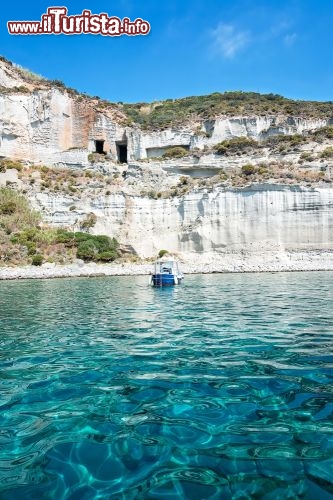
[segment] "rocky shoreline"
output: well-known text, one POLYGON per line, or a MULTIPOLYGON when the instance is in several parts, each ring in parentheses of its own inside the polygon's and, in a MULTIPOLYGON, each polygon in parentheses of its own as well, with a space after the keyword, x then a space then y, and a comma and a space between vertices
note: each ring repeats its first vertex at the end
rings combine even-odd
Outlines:
MULTIPOLYGON (((182 271, 187 274, 262 272, 311 271, 333 271, 333 250, 321 251, 311 250, 313 251, 293 252, 259 253, 246 255, 234 254, 198 254, 188 255, 180 259, 182 271)), ((136 264, 132 263, 112 264, 102 264, 78 262, 73 264, 59 265, 47 263, 41 266, 5 267, 0 267, 0 280, 25 279, 43 279, 73 277, 84 277, 140 275, 150 275, 154 266, 150 263, 136 264)))

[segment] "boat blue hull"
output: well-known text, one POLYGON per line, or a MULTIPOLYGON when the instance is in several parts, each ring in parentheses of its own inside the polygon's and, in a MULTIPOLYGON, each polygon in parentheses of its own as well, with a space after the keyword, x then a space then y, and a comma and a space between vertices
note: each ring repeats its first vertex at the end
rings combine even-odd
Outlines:
POLYGON ((179 280, 175 280, 175 276, 172 274, 154 274, 156 275, 152 275, 152 284, 155 286, 173 286, 175 285, 175 281, 179 280))

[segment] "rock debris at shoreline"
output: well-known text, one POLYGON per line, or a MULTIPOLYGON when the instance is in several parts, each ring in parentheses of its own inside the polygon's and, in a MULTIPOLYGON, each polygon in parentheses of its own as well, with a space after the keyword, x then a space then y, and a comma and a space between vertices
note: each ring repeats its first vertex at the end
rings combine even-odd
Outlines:
MULTIPOLYGON (((263 254, 242 256, 230 254, 222 256, 206 255, 200 255, 192 259, 186 258, 181 264, 182 271, 186 274, 227 273, 258 272, 308 271, 333 271, 333 252, 327 251, 313 251, 309 252, 282 252, 274 254, 263 254)), ((115 264, 78 263, 63 265, 56 265, 47 263, 41 266, 0 267, 0 280, 21 279, 42 279, 68 277, 87 277, 110 276, 149 275, 153 270, 152 263, 136 264, 131 263, 115 264)))

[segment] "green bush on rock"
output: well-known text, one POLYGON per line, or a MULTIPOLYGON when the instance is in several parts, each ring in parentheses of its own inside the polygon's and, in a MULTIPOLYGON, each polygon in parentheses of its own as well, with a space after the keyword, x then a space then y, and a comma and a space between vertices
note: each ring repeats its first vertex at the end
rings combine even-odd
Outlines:
POLYGON ((158 257, 161 258, 165 255, 168 254, 168 251, 164 249, 161 249, 158 253, 158 257))
POLYGON ((37 266, 41 266, 43 262, 43 256, 41 254, 37 254, 33 256, 32 261, 32 265, 37 266))
POLYGON ((181 146, 174 146, 176 147, 172 147, 168 148, 162 156, 164 157, 162 158, 171 158, 169 159, 176 158, 181 158, 187 155, 188 154, 188 150, 185 148, 181 146))
MULTIPOLYGON (((108 236, 100 235, 92 235, 85 233, 79 232, 72 235, 72 239, 67 241, 77 247, 77 257, 87 261, 91 260, 94 261, 102 261, 107 262, 115 260, 118 257, 118 253, 117 249, 119 245, 115 238, 109 238, 108 236)), ((64 239, 64 235, 62 233, 62 239, 64 239)))
POLYGON ((222 155, 230 152, 234 153, 243 151, 258 144, 254 139, 244 136, 235 137, 221 142, 215 145, 214 149, 216 153, 222 155))
POLYGON ((83 241, 78 245, 77 250, 77 257, 84 260, 95 260, 95 257, 98 252, 96 247, 92 241, 83 241))
POLYGON ((247 176, 255 174, 257 170, 256 167, 250 164, 246 164, 241 167, 241 170, 242 174, 247 176))

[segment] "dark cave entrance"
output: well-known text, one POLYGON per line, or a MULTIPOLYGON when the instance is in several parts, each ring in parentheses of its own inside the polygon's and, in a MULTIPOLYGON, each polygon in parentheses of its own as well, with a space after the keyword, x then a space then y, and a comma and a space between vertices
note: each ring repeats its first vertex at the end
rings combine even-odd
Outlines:
POLYGON ((127 163, 127 142, 123 142, 121 143, 117 143, 117 153, 118 161, 121 163, 127 163))
POLYGON ((104 149, 104 140, 95 140, 95 152, 99 154, 105 154, 104 149))

